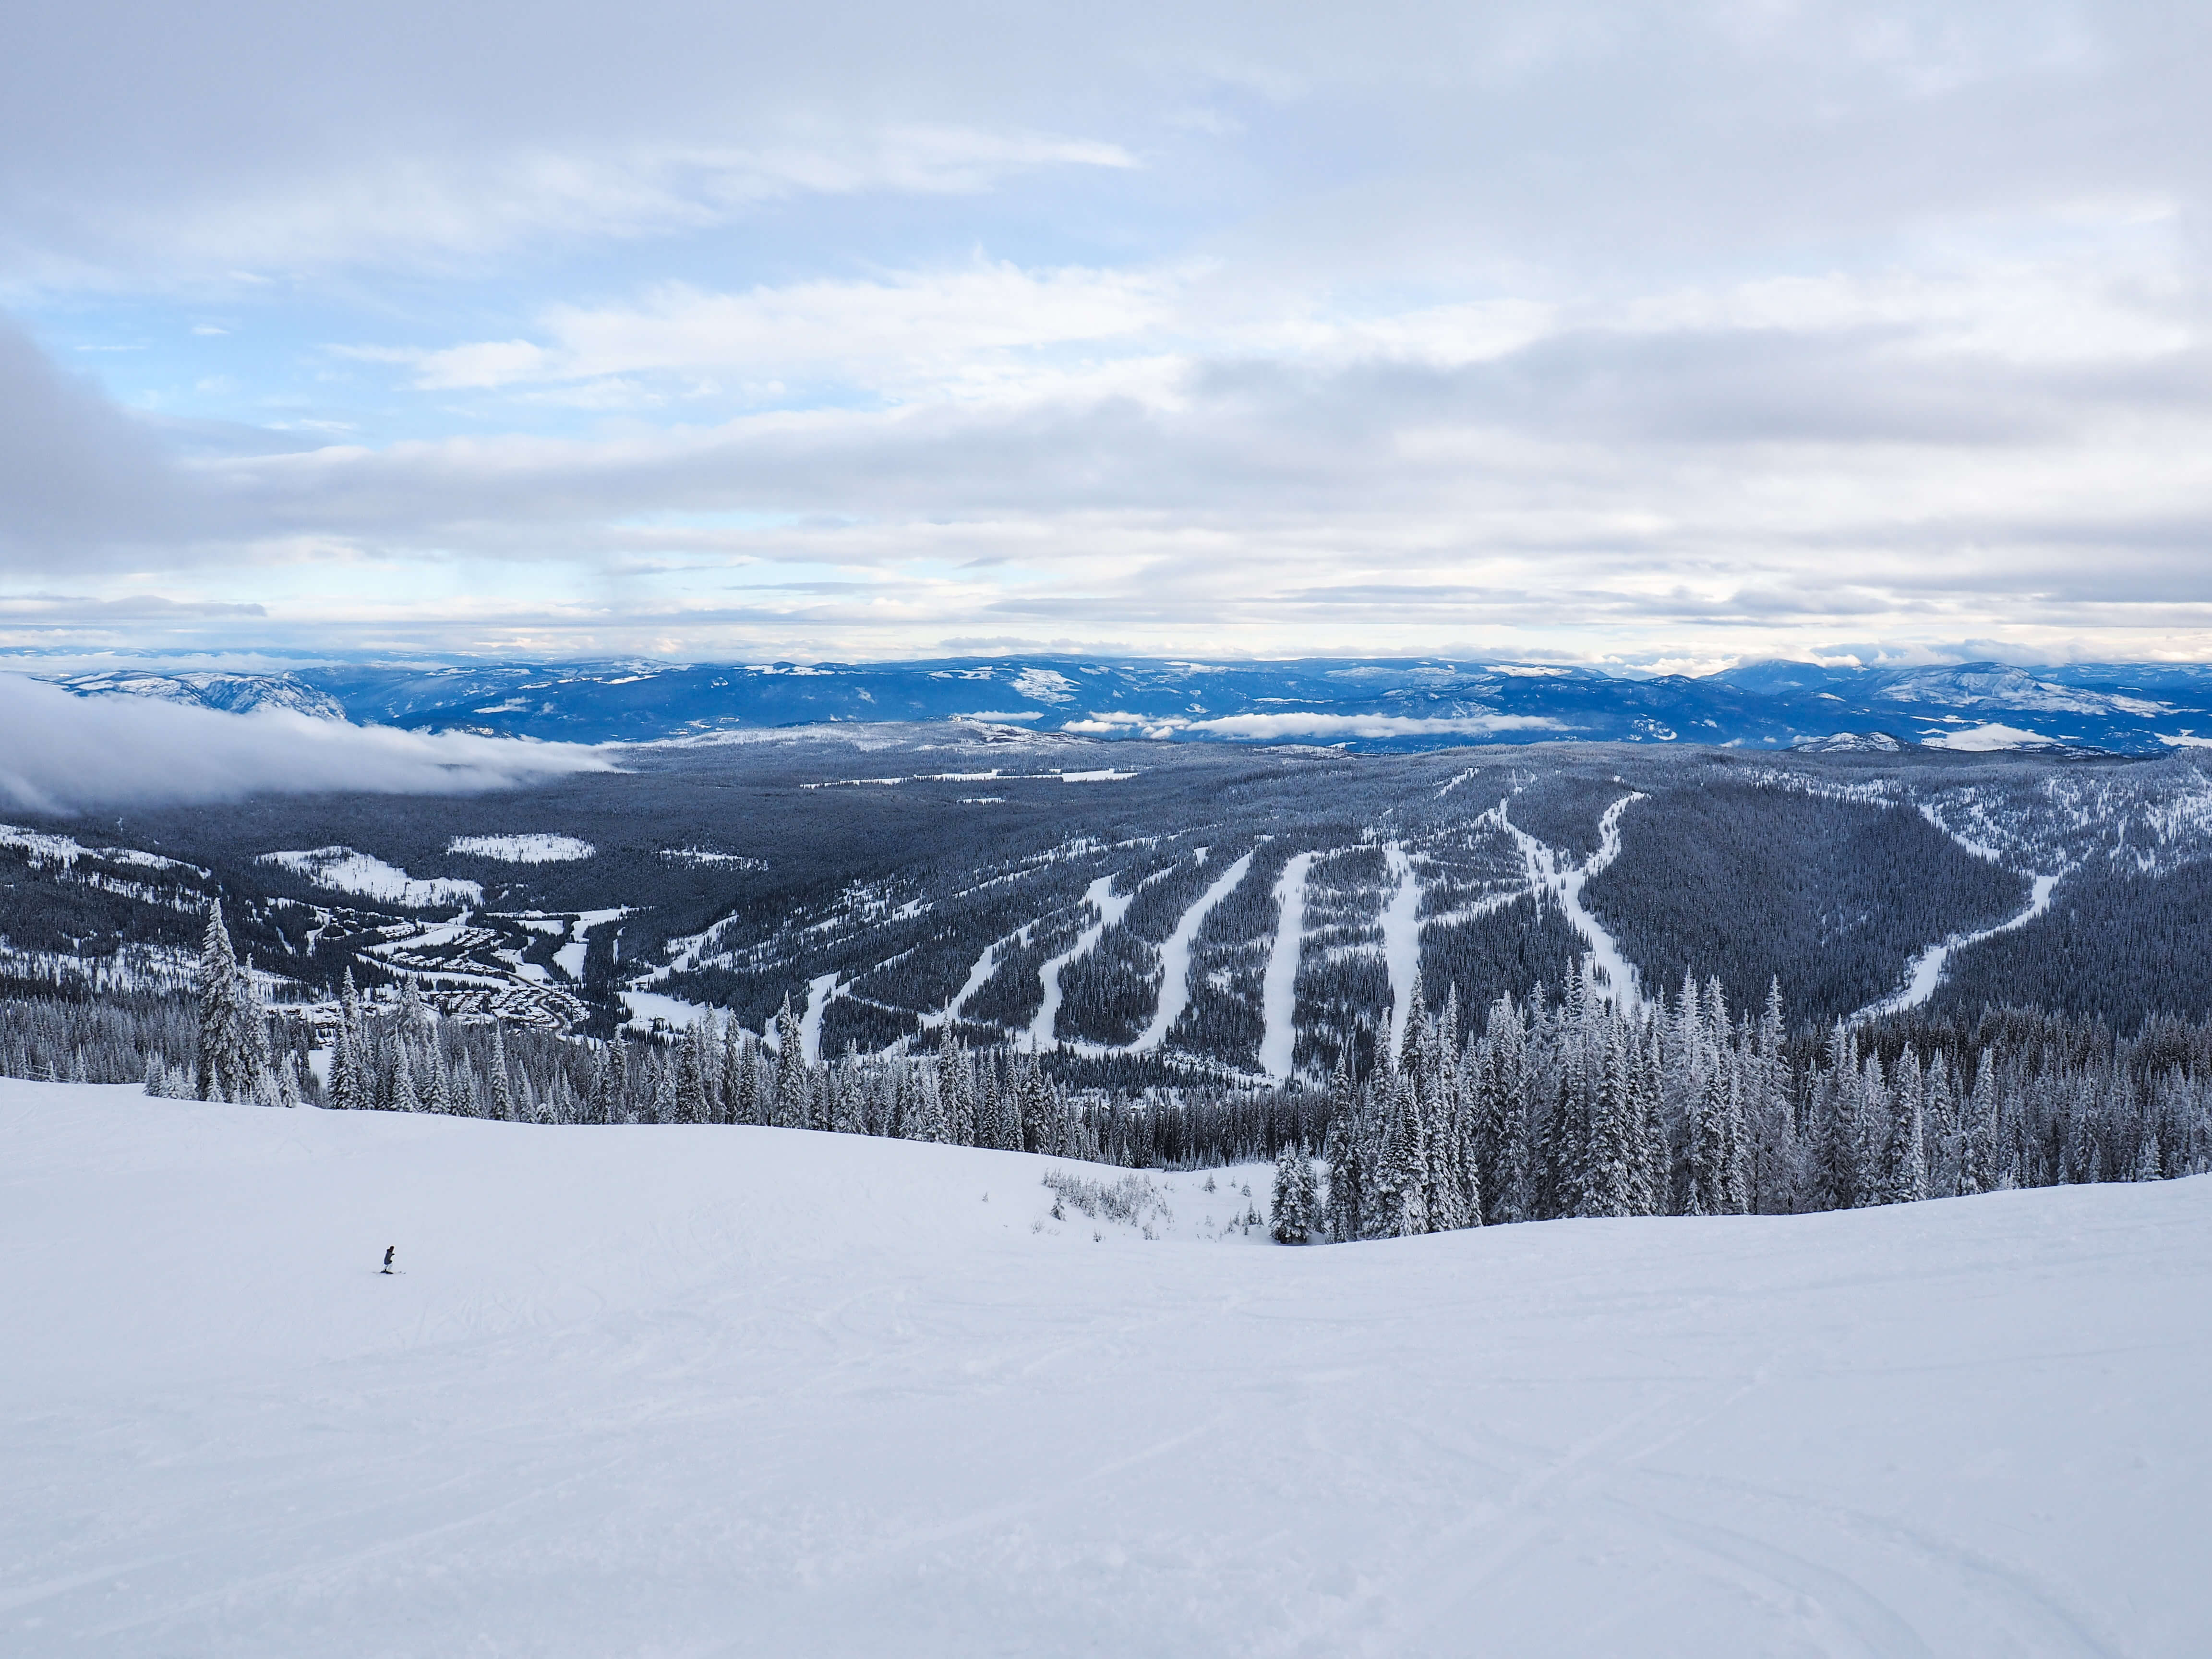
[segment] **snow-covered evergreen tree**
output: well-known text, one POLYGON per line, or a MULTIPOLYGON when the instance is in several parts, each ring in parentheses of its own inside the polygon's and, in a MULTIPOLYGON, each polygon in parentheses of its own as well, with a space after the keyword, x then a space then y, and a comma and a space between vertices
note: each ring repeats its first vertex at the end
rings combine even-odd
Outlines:
POLYGON ((1299 1244, 1306 1243, 1314 1226, 1315 1182, 1311 1165, 1304 1150, 1292 1142, 1285 1142, 1276 1162, 1271 1200, 1271 1236, 1279 1243, 1299 1244))
POLYGON ((266 1015, 250 975, 237 960, 219 902, 210 907, 197 976, 199 1006, 199 1036, 197 1071, 198 1096, 204 1099, 249 1103, 259 1095, 273 1103, 276 1094, 268 1042, 266 1015))

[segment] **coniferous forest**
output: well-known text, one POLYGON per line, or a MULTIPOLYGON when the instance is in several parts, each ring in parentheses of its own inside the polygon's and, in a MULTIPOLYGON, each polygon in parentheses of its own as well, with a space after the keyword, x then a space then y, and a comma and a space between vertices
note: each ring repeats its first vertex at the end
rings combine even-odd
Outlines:
POLYGON ((1341 1060, 1328 1086, 1070 1089, 1013 1045, 968 1048, 947 1031, 934 1046, 810 1063, 788 1001, 765 1039, 728 1020, 702 1019, 680 1033, 584 1039, 440 1016, 412 992, 374 1003, 348 982, 330 1032, 264 1007, 218 910, 210 915, 191 996, 15 998, 0 1002, 0 1068, 15 1076, 82 1082, 142 1082, 148 1094, 296 1109, 423 1112, 545 1124, 748 1124, 1056 1154, 1134 1168, 1191 1168, 1276 1160, 1275 1236, 1347 1241, 1554 1218, 1795 1212, 2074 1182, 2156 1180, 2212 1170, 2212 1023, 2157 1018, 2129 1038, 2077 1016, 1991 1007, 1972 1020, 1920 1012, 1793 1031, 1777 984, 1759 1007, 1731 1010, 1718 980, 1685 980, 1666 1003, 1626 1010, 1583 968, 1554 996, 1540 986, 1478 1011, 1428 1007, 1418 985, 1395 1042, 1372 1033, 1377 1062, 1361 1074, 1341 1060))

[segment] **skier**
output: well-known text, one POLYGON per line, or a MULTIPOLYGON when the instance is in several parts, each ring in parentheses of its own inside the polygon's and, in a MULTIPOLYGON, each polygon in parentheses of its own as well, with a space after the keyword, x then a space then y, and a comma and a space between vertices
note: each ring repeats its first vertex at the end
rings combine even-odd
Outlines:
POLYGON ((382 1273, 388 1275, 394 1273, 393 1261, 396 1252, 396 1246, 388 1246, 385 1255, 383 1263, 382 1273))

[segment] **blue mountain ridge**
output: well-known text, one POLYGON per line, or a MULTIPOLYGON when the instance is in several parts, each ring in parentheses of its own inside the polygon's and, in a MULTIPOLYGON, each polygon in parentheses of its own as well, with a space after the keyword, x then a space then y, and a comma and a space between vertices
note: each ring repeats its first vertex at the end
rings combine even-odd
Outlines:
MULTIPOLYGON (((2081 664, 2031 669, 1993 662, 1872 670, 1768 659, 1700 677, 1620 678, 1579 666, 1421 658, 1221 662, 1020 655, 860 663, 679 664, 637 659, 532 664, 325 664, 267 678, 264 702, 371 723, 594 744, 655 742, 741 730, 836 722, 988 721, 1036 732, 1151 741, 1334 744, 1364 750, 1566 740, 1754 747, 2030 749, 2142 754, 2212 741, 2212 668, 2195 664, 2081 664)), ((150 695, 238 709, 256 705, 251 677, 117 672, 56 678, 87 695, 150 695)))

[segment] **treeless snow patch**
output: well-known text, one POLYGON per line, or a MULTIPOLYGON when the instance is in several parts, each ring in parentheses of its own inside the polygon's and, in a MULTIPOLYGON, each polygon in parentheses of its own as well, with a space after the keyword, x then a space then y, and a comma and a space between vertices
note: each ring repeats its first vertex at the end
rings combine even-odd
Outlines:
POLYGON ((1966 751, 1990 751, 2007 750, 2033 744, 2049 744, 2057 741, 2038 732, 1999 723, 1986 723, 1951 732, 1938 732, 1923 734, 1921 741, 1925 747, 1966 751))
POLYGON ((337 845, 312 849, 276 851, 261 855, 258 861, 287 868, 325 889, 379 899, 412 908, 464 903, 476 906, 483 902, 482 885, 472 880, 447 878, 415 878, 404 869, 347 846, 337 845))
POLYGON ((563 835, 535 833, 531 834, 454 837, 448 844, 447 853, 519 864, 536 864, 584 860, 595 856, 597 848, 588 842, 563 835))

